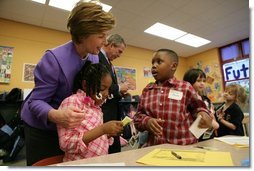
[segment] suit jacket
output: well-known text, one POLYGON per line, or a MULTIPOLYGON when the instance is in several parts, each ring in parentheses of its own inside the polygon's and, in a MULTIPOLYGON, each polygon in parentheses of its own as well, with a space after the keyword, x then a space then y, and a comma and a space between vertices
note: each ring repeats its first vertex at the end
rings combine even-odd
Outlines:
POLYGON ((110 94, 113 94, 114 97, 112 99, 108 99, 102 106, 103 116, 104 122, 106 122, 112 120, 120 120, 121 118, 120 109, 119 111, 119 106, 118 102, 121 100, 121 96, 119 90, 118 81, 117 83, 117 78, 111 66, 102 52, 100 52, 98 56, 99 56, 99 62, 103 64, 107 67, 111 74, 112 80, 112 84, 110 88, 110 94))
MULTIPOLYGON (((47 118, 49 110, 53 108, 57 110, 62 100, 71 95, 75 76, 83 66, 85 61, 80 58, 75 49, 74 45, 72 41, 69 42, 53 49, 47 50, 44 55, 40 61, 36 66, 34 71, 35 83, 35 87, 29 96, 24 103, 21 112, 21 118, 30 126, 44 130, 56 130, 56 127, 54 123, 48 122, 47 118)), ((88 57, 92 60, 94 56, 92 58, 88 57)), ((96 60, 92 61, 96 63, 96 60)))

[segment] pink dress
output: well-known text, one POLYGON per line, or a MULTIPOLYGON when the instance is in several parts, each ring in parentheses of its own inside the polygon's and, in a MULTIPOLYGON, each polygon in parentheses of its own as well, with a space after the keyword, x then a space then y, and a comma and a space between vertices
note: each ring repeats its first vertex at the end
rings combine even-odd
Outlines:
POLYGON ((63 161, 68 161, 75 160, 97 156, 108 154, 108 147, 113 143, 113 138, 108 139, 107 135, 103 135, 92 141, 87 145, 83 141, 83 134, 88 131, 98 126, 103 124, 103 114, 100 107, 95 105, 94 100, 89 97, 80 89, 77 93, 72 95, 64 100, 60 105, 59 109, 66 109, 70 107, 70 106, 74 106, 79 108, 84 111, 85 115, 84 119, 79 126, 73 129, 67 129, 58 125, 57 126, 60 147, 65 153, 63 161))

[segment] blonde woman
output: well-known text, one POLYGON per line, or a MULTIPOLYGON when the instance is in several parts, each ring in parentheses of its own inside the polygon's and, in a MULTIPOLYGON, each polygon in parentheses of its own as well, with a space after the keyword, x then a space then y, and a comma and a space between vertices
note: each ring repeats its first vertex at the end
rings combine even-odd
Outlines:
POLYGON ((35 87, 24 103, 21 113, 21 116, 25 124, 26 150, 27 165, 31 165, 36 162, 44 158, 61 154, 63 154, 59 147, 56 124, 60 125, 66 128, 73 128, 80 124, 83 119, 84 114, 79 108, 73 107, 66 109, 57 110, 63 100, 64 99, 72 94, 73 84, 75 76, 87 60, 91 60, 94 62, 98 62, 98 58, 93 59, 94 55, 98 55, 101 48, 106 42, 106 38, 110 30, 114 27, 115 21, 111 13, 105 12, 103 11, 101 6, 91 2, 78 2, 71 12, 68 21, 67 26, 70 32, 72 40, 67 43, 46 51, 41 60, 37 65, 34 72, 35 80, 35 87))

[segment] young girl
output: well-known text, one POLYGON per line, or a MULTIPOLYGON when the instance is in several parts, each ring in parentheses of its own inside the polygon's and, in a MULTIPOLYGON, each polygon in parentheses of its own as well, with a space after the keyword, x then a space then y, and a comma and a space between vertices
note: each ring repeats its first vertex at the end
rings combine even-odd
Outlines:
POLYGON ((72 129, 66 128, 60 125, 57 125, 59 140, 60 147, 65 153, 63 161, 67 161, 74 160, 108 154, 108 149, 109 145, 113 143, 113 138, 108 138, 108 136, 115 136, 119 134, 123 130, 123 126, 121 121, 110 121, 103 124, 103 114, 100 107, 106 100, 109 96, 109 88, 112 84, 112 80, 109 72, 106 67, 101 64, 91 64, 91 62, 87 61, 81 71, 76 75, 74 83, 74 94, 65 99, 60 105, 60 109, 68 109, 72 107, 77 107, 83 111, 85 115, 83 120, 79 126, 72 129))
POLYGON ((206 79, 206 74, 200 69, 189 69, 185 74, 183 80, 189 82, 200 96, 200 100, 201 98, 206 104, 209 110, 211 111, 213 119, 212 122, 212 128, 211 128, 202 135, 199 140, 200 141, 208 139, 215 137, 214 136, 213 132, 219 128, 219 125, 215 118, 214 113, 215 115, 214 107, 210 99, 206 96, 204 92, 206 79))
POLYGON ((216 116, 220 126, 218 130, 218 136, 231 135, 236 135, 243 136, 244 134, 242 123, 243 117, 244 119, 244 114, 239 106, 246 104, 247 99, 247 95, 245 90, 244 89, 244 88, 239 85, 235 84, 231 84, 227 86, 226 87, 223 95, 225 102, 225 104, 222 108, 216 112, 216 116))

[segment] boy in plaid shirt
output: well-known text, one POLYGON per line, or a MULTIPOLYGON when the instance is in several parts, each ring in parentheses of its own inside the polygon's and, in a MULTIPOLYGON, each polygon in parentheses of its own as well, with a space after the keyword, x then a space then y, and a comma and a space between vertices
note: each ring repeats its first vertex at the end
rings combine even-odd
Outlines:
POLYGON ((137 130, 142 131, 148 130, 149 133, 148 138, 147 146, 150 146, 165 143, 183 145, 192 144, 197 142, 196 138, 189 130, 190 126, 199 115, 203 116, 199 123, 199 128, 210 128, 212 120, 210 116, 210 112, 203 101, 199 99, 197 94, 189 82, 180 81, 175 78, 174 75, 178 65, 178 56, 174 51, 167 49, 159 49, 154 55, 152 61, 152 74, 156 81, 157 82, 148 84, 143 90, 138 107, 137 113, 134 117, 134 123, 137 130))

